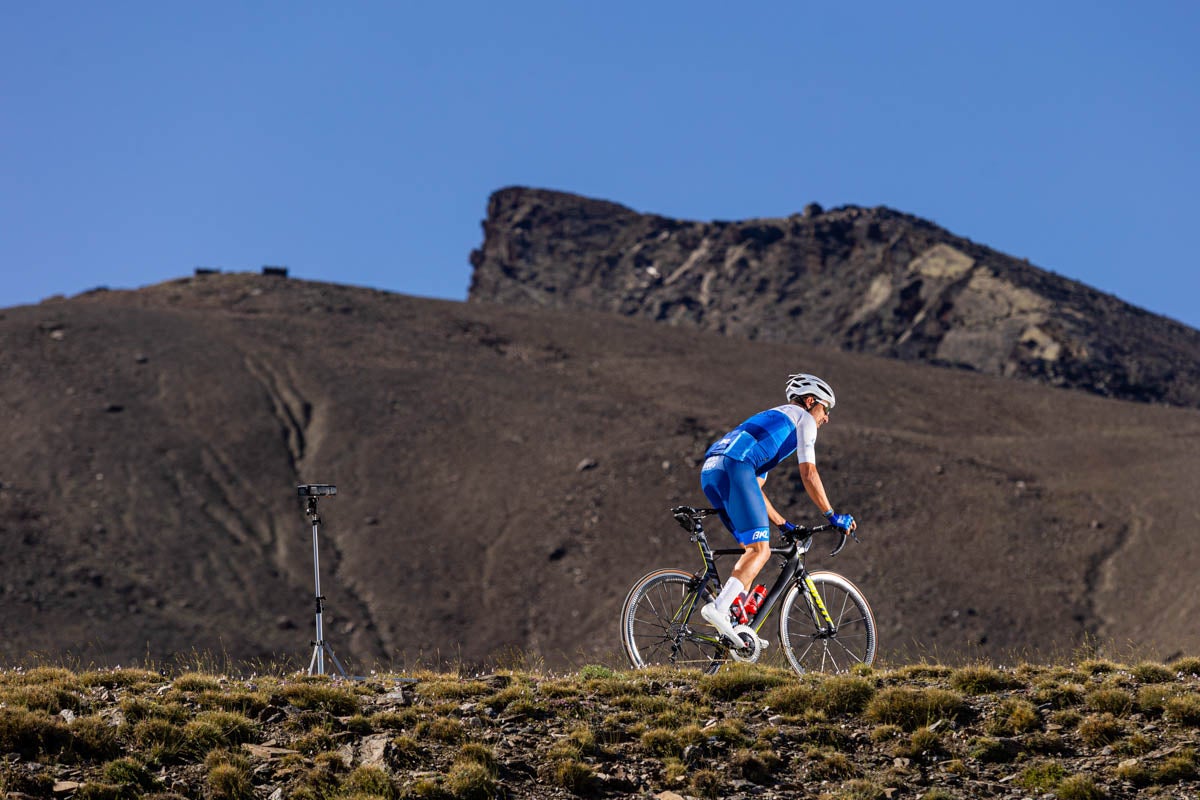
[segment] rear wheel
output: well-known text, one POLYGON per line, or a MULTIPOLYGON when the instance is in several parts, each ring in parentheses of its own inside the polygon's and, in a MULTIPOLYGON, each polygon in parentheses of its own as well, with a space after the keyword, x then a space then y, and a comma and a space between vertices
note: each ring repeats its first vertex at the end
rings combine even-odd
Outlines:
POLYGON ((633 667, 663 666, 698 669, 710 674, 716 672, 725 660, 726 648, 717 642, 716 633, 700 618, 699 609, 703 602, 698 592, 700 588, 694 575, 683 570, 665 569, 650 573, 635 583, 627 595, 621 615, 621 637, 626 654, 633 667))
POLYGON ((779 631, 782 647, 792 668, 800 674, 808 672, 843 673, 857 664, 872 664, 876 650, 876 626, 874 616, 864 595, 851 581, 836 573, 820 571, 808 575, 817 596, 812 596, 804 582, 795 583, 788 591, 782 604, 779 631), (828 613, 828 621, 822 611, 822 605, 828 613))

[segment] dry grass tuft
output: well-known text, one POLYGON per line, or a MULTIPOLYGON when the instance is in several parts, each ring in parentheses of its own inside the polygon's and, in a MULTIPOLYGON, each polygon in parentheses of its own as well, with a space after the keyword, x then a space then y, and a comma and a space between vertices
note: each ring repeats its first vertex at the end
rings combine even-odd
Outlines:
POLYGON ((183 692, 190 692, 217 691, 222 687, 222 679, 218 676, 206 673, 194 672, 189 672, 181 675, 172 682, 172 689, 183 692))
POLYGON ((1019 681, 1013 676, 1008 675, 992 667, 977 665, 960 668, 954 671, 949 677, 950 686, 954 689, 969 695, 979 695, 993 693, 1019 685, 1019 681))
POLYGON ((423 698, 451 699, 458 700, 472 697, 476 697, 492 693, 492 687, 486 682, 474 680, 469 681, 458 679, 440 679, 442 680, 423 681, 416 686, 416 693, 423 698))
POLYGON ((1060 710, 1080 705, 1084 699, 1084 688, 1078 684, 1063 682, 1056 679, 1048 679, 1035 684, 1033 699, 1038 705, 1048 705, 1052 708, 1060 710))
POLYGON ((1078 725, 1078 733, 1086 745, 1093 747, 1102 747, 1112 743, 1125 735, 1125 727, 1113 714, 1105 713, 1086 716, 1078 725))
POLYGON ((714 675, 702 676, 698 683, 700 689, 712 698, 727 701, 748 698, 793 680, 795 676, 782 670, 765 668, 758 665, 744 664, 733 664, 714 675))
POLYGON ((847 755, 841 752, 826 748, 810 747, 805 750, 803 761, 808 778, 814 782, 830 780, 837 781, 853 777, 857 774, 857 768, 847 755))
POLYGON ((595 778, 595 772, 589 764, 575 759, 564 759, 553 763, 551 771, 552 784, 559 786, 576 795, 588 795, 592 790, 595 778))
POLYGON ((158 672, 140 669, 118 669, 87 670, 78 676, 80 685, 84 687, 101 687, 109 689, 121 689, 144 690, 152 686, 161 685, 166 680, 158 672))
POLYGON ((1035 706, 1029 701, 1016 697, 1008 697, 1001 702, 994 715, 987 723, 986 729, 989 734, 999 736, 1015 736, 1032 732, 1041 727, 1042 723, 1041 718, 1035 706))
POLYGON ((138 795, 153 791, 160 787, 160 783, 141 761, 127 757, 123 757, 110 762, 103 767, 101 773, 105 783, 112 784, 123 788, 126 794, 138 795))
POLYGON ((1195 726, 1200 726, 1200 695, 1192 693, 1172 697, 1167 700, 1164 707, 1164 717, 1171 721, 1184 725, 1195 726))
POLYGON ((735 752, 730 762, 736 775, 744 779, 760 785, 767 785, 772 779, 773 775, 783 764, 783 760, 775 753, 768 749, 757 750, 749 749, 742 749, 735 752))
POLYGON ((251 800, 255 796, 248 771, 242 766, 231 763, 223 763, 212 767, 208 772, 207 779, 211 796, 217 800, 251 800))
POLYGON ((1044 761, 1026 768, 1022 771, 1018 780, 1019 785, 1030 791, 1042 793, 1052 792, 1067 775, 1066 769, 1060 763, 1053 761, 1044 761))
POLYGON ((454 761, 445 777, 445 787, 452 797, 462 800, 490 800, 499 796, 497 776, 485 766, 468 758, 454 761))
POLYGON ((695 796, 712 800, 724 796, 724 781, 720 773, 710 769, 702 769, 694 772, 689 782, 691 793, 695 796))
POLYGON ((1136 680, 1144 684, 1167 683, 1174 680, 1177 672, 1161 664, 1150 662, 1143 662, 1136 665, 1131 669, 1131 673, 1136 680))
POLYGON ((347 775, 340 788, 339 795, 345 797, 379 798, 383 800, 394 800, 399 796, 396 787, 386 771, 382 767, 371 765, 361 765, 347 775))
POLYGON ((1078 666, 1083 673, 1093 676, 1108 674, 1120 671, 1120 666, 1112 661, 1101 659, 1089 659, 1081 662, 1078 666))
POLYGON ((865 678, 853 675, 836 675, 827 677, 819 686, 819 699, 817 707, 830 716, 857 714, 865 709, 875 694, 875 685, 865 678))
POLYGON ((954 692, 941 689, 913 689, 902 687, 890 687, 881 691, 872 698, 866 709, 867 718, 880 724, 895 724, 907 730, 913 730, 924 725, 929 725, 940 719, 956 720, 965 715, 966 706, 961 696, 954 692))
POLYGON ((1020 753, 1020 749, 1013 739, 997 738, 985 736, 973 740, 969 749, 970 756, 984 763, 997 764, 1014 761, 1020 753))
POLYGON ((1200 677, 1200 657, 1184 657, 1171 662, 1168 666, 1171 670, 1177 674, 1190 677, 1200 677))
POLYGON ((320 710, 336 716, 348 716, 361 712, 359 698, 353 689, 334 685, 321 681, 304 681, 299 683, 284 685, 278 688, 270 701, 275 704, 284 705, 289 704, 299 709, 307 709, 320 710))
POLYGON ((818 692, 812 685, 805 683, 793 683, 779 686, 770 690, 763 698, 763 704, 771 710, 781 714, 798 715, 816 707, 818 700, 818 692))
POLYGON ((460 742, 464 737, 462 726, 457 719, 450 717, 436 717, 430 720, 423 720, 417 724, 413 733, 418 740, 427 739, 437 742, 452 744, 460 742))
POLYGON ((1111 714, 1118 717, 1127 716, 1134 708, 1134 698, 1132 694, 1124 689, 1118 688, 1103 688, 1088 693, 1085 698, 1085 706, 1091 711, 1111 714))
POLYGON ((1056 793, 1059 800, 1103 800, 1105 794, 1096 784, 1094 779, 1087 775, 1076 775, 1064 779, 1057 786, 1056 793))

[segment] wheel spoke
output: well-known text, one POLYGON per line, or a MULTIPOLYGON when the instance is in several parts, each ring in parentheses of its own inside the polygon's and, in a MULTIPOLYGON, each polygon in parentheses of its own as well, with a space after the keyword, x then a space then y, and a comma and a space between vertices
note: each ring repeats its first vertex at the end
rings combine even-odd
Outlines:
POLYGON ((697 668, 715 671, 724 660, 724 648, 691 631, 685 622, 696 606, 697 596, 692 587, 694 580, 690 574, 681 571, 665 570, 646 577, 631 591, 625 605, 625 618, 622 622, 622 638, 631 663, 636 667, 662 665, 697 668))
POLYGON ((784 600, 780 623, 781 643, 791 665, 798 672, 816 671, 832 673, 844 672, 855 664, 873 662, 875 649, 875 623, 866 600, 851 582, 832 573, 820 572, 811 576, 819 600, 833 623, 832 629, 803 583, 790 589, 784 600))

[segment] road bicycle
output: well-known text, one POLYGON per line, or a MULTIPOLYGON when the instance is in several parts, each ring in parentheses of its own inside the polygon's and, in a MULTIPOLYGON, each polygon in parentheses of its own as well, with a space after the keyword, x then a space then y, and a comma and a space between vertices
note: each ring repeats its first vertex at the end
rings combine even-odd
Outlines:
POLYGON ((828 571, 809 572, 803 563, 817 533, 833 532, 841 539, 830 556, 838 555, 849 537, 833 526, 800 527, 782 535, 783 546, 770 549, 782 561, 780 574, 747 624, 734 626, 739 642, 727 640, 700 616, 700 608, 719 593, 722 583, 715 564, 715 556, 742 555, 742 548, 711 549, 703 525, 704 518, 718 513, 715 509, 678 506, 670 511, 699 547, 704 563, 704 570, 694 573, 679 569, 660 569, 649 573, 635 583, 627 595, 621 615, 621 639, 632 667, 641 668, 657 665, 699 669, 711 675, 729 660, 756 663, 762 655, 764 643, 758 633, 782 597, 778 631, 780 644, 792 669, 801 674, 808 672, 841 673, 858 664, 872 664, 876 651, 876 624, 872 610, 860 589, 844 576, 828 571))

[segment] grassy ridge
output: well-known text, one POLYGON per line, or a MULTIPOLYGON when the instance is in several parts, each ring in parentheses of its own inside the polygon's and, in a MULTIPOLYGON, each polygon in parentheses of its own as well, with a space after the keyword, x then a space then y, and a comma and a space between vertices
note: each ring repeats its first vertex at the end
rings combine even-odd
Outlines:
POLYGON ((928 664, 804 678, 773 667, 738 665, 711 676, 663 671, 621 672, 593 665, 566 676, 514 669, 478 676, 420 671, 412 684, 387 675, 353 683, 281 674, 234 679, 196 671, 171 676, 140 669, 78 671, 45 667, 0 673, 0 789, 32 797, 392 798, 615 797, 671 792, 698 797, 943 798, 1054 792, 1060 799, 1196 796, 1200 790, 1200 658, 1125 666, 1102 660, 1000 669, 985 665, 954 668, 928 664))

